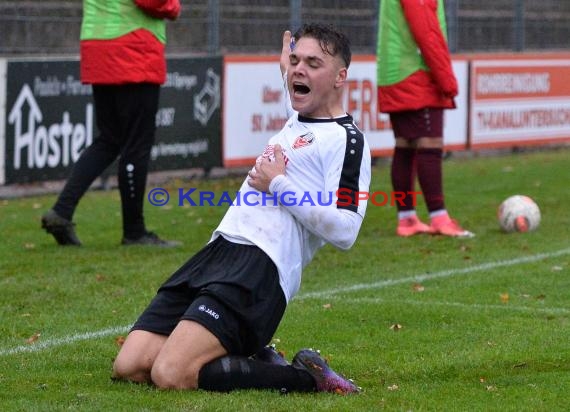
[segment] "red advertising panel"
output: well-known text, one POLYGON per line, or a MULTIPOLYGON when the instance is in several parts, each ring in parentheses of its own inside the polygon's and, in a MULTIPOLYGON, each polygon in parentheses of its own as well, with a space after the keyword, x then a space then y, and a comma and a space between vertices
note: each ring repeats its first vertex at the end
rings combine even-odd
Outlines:
POLYGON ((521 58, 473 60, 471 66, 471 87, 470 138, 471 148, 515 146, 520 145, 532 145, 570 141, 570 81, 570 54, 568 58, 525 55, 521 58))

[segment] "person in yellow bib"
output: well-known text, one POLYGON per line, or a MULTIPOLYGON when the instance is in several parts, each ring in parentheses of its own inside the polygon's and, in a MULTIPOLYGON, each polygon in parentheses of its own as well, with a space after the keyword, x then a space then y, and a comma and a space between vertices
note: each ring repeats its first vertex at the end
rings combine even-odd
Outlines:
POLYGON ((165 54, 166 34, 165 19, 177 19, 181 9, 179 0, 84 0, 80 42, 80 75, 83 83, 92 85, 96 122, 99 134, 92 144, 82 154, 74 166, 62 191, 53 207, 42 216, 42 227, 61 245, 81 245, 72 221, 75 210, 80 200, 95 179, 118 158, 118 180, 121 199, 123 229, 122 245, 140 244, 166 247, 177 246, 179 242, 165 241, 146 229, 143 212, 144 196, 151 150, 155 135, 155 119, 158 108, 160 85, 166 81, 166 65, 165 54))
POLYGON ((444 110, 455 108, 454 98, 458 93, 457 81, 453 72, 446 36, 446 24, 443 0, 381 0, 380 5, 377 50, 377 86, 379 111, 389 114, 395 137, 395 146, 391 169, 391 178, 394 192, 414 193, 414 183, 417 176, 430 218, 430 225, 423 223, 416 215, 414 195, 408 195, 402 204, 398 203, 398 223, 396 235, 406 237, 423 233, 437 234, 456 237, 472 237, 473 233, 462 228, 447 212, 444 201, 442 177, 443 132, 444 110))

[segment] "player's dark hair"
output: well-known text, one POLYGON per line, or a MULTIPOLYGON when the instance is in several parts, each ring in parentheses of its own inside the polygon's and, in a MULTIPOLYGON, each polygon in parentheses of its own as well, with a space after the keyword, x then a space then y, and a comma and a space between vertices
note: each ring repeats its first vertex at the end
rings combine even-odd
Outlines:
POLYGON ((351 60, 350 40, 343 34, 330 25, 324 25, 316 23, 312 23, 310 24, 305 24, 294 33, 294 40, 297 41, 303 37, 308 37, 313 38, 319 41, 321 47, 324 52, 332 56, 340 55, 347 68, 349 67, 351 60))

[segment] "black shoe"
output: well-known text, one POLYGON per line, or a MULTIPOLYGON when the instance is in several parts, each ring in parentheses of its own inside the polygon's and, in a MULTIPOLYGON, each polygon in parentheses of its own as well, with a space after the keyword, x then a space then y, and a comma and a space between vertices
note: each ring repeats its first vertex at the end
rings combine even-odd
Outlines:
POLYGON ((320 356, 319 352, 311 349, 303 349, 296 354, 292 362, 293 367, 307 371, 315 379, 316 390, 320 392, 329 392, 344 395, 354 393, 359 393, 361 390, 352 380, 348 379, 332 370, 324 359, 320 356))
POLYGON ((69 245, 80 246, 81 243, 76 234, 74 228, 75 224, 68 220, 60 216, 52 209, 51 209, 43 215, 41 219, 42 226, 48 233, 52 234, 59 245, 69 245))
POLYGON ((136 239, 124 238, 122 240, 122 245, 141 245, 154 246, 166 248, 177 247, 181 245, 182 243, 178 241, 171 241, 162 239, 158 237, 159 236, 152 232, 147 232, 140 237, 136 239))

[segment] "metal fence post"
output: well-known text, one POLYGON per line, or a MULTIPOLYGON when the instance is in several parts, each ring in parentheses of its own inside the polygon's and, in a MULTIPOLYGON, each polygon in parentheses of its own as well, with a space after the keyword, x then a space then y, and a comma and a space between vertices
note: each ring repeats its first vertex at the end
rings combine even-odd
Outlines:
POLYGON ((458 0, 447 0, 446 14, 447 16, 447 26, 448 46, 451 53, 457 52, 458 36, 458 0))
POLYGON ((208 55, 215 55, 219 53, 219 36, 220 26, 219 19, 220 13, 218 0, 208 0, 208 55))
POLYGON ((513 39, 514 50, 519 52, 525 50, 525 21, 524 0, 514 0, 514 4, 513 39))
POLYGON ((302 6, 302 0, 290 0, 289 5, 290 14, 289 25, 290 30, 294 31, 301 26, 302 22, 301 12, 302 6))

